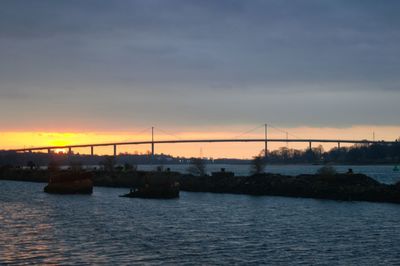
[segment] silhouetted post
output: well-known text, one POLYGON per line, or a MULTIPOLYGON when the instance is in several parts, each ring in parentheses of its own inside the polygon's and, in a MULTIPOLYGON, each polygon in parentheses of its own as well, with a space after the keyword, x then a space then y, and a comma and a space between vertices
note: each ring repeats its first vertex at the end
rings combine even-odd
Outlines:
POLYGON ((72 154, 72 148, 70 146, 68 149, 68 154, 72 154))
POLYGON ((95 155, 94 154, 94 147, 93 146, 89 147, 91 148, 91 156, 95 155))
POLYGON ((113 145, 114 147, 114 157, 118 156, 117 155, 117 145, 113 145))
POLYGON ((152 127, 152 138, 151 149, 152 159, 154 159, 154 127, 152 127))
POLYGON ((312 150, 312 142, 310 140, 309 145, 309 150, 312 150))
POLYGON ((267 128, 267 124, 265 124, 265 142, 264 155, 265 159, 267 159, 268 153, 268 143, 267 138, 268 140, 267 133, 268 133, 267 128))
POLYGON ((338 149, 340 149, 340 142, 338 142, 338 149))
POLYGON ((48 154, 51 154, 51 149, 48 149, 48 154))
POLYGON ((288 148, 288 132, 286 132, 286 148, 288 148))

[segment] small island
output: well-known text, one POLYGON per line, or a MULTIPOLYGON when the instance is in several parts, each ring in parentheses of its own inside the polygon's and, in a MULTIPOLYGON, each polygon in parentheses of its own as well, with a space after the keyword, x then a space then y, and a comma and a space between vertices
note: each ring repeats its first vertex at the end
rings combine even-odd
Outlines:
POLYGON ((73 171, 62 171, 50 174, 48 185, 44 187, 44 192, 48 193, 57 194, 92 194, 93 190, 93 186, 92 175, 90 172, 86 172, 80 171, 81 172, 73 171))
POLYGON ((121 197, 140 198, 150 198, 169 199, 178 198, 180 189, 179 187, 178 176, 176 173, 172 173, 169 171, 165 172, 156 172, 154 173, 150 172, 145 174, 138 177, 136 184, 132 186, 129 193, 121 196, 121 197))

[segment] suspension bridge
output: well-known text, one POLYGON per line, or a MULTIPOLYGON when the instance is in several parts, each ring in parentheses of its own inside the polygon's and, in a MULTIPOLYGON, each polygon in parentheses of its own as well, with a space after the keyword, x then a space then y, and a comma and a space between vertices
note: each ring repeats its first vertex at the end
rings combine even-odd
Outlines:
POLYGON ((222 139, 181 139, 175 135, 166 133, 169 135, 174 136, 179 139, 163 140, 155 140, 154 135, 154 127, 151 127, 151 139, 143 141, 128 141, 120 142, 100 143, 82 144, 58 146, 52 146, 32 147, 8 150, 15 152, 23 152, 46 151, 50 153, 54 150, 61 150, 59 149, 67 150, 71 154, 73 149, 82 148, 90 148, 90 155, 95 155, 94 149, 97 147, 113 147, 113 152, 114 156, 117 156, 118 147, 122 146, 137 145, 150 145, 151 149, 151 154, 155 155, 155 144, 162 144, 199 143, 236 143, 240 142, 244 143, 255 142, 264 143, 264 148, 265 156, 268 156, 268 143, 308 143, 308 148, 312 149, 312 143, 335 143, 339 149, 342 144, 364 144, 368 145, 373 144, 386 144, 388 145, 397 143, 397 141, 374 140, 361 139, 363 140, 349 139, 326 139, 304 138, 300 138, 291 134, 295 138, 289 138, 289 133, 272 126, 274 128, 286 134, 286 138, 268 138, 268 125, 264 123, 264 138, 242 138, 243 135, 261 127, 259 126, 256 128, 241 134, 238 137, 222 139))

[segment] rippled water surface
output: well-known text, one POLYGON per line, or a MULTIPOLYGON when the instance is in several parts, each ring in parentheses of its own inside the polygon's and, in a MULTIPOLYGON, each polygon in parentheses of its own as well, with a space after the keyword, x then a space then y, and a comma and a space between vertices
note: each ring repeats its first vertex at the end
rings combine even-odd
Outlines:
POLYGON ((289 264, 354 265, 400 265, 400 205, 382 203, 348 202, 293 198, 202 193, 181 193, 181 198, 174 200, 154 200, 122 198, 117 196, 124 193, 127 189, 102 188, 96 187, 92 196, 72 196, 50 195, 42 192, 44 184, 23 182, 0 181, 0 264, 103 264, 112 265, 145 264, 260 264, 285 265, 289 264))

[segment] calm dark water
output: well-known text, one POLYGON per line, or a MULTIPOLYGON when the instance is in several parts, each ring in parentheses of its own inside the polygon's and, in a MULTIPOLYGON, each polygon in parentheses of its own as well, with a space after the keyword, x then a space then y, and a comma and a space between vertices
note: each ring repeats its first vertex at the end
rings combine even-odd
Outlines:
POLYGON ((7 181, 0 181, 0 264, 30 265, 35 264, 66 264, 72 265, 101 264, 105 265, 160 264, 259 264, 286 265, 290 264, 315 265, 400 265, 400 205, 381 203, 349 202, 293 198, 202 193, 181 193, 181 198, 176 200, 153 200, 121 198, 117 196, 124 193, 127 189, 95 188, 92 196, 73 196, 51 195, 42 192, 44 184, 7 181))

